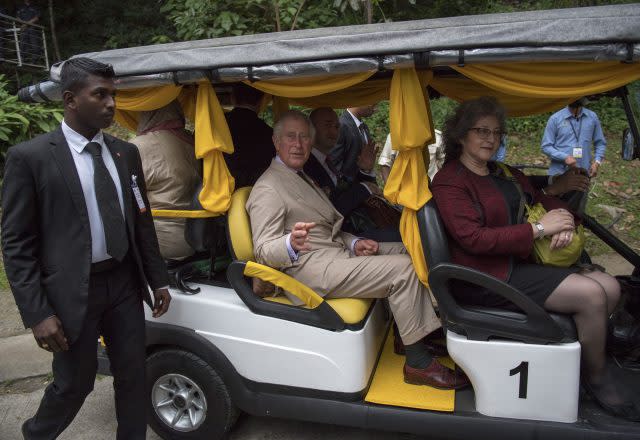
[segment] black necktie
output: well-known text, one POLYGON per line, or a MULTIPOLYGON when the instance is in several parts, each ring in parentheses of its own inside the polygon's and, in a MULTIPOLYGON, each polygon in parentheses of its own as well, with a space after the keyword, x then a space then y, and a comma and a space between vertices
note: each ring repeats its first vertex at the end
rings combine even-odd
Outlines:
POLYGON ((364 143, 366 144, 368 143, 370 138, 369 133, 369 131, 367 126, 363 121, 359 127, 364 143))
POLYGON ((122 261, 126 254, 128 249, 128 242, 125 224, 121 209, 115 184, 108 170, 105 165, 101 152, 101 144, 94 142, 89 142, 85 148, 92 156, 94 167, 94 187, 100 215, 102 219, 104 229, 107 252, 110 256, 119 261, 122 261))

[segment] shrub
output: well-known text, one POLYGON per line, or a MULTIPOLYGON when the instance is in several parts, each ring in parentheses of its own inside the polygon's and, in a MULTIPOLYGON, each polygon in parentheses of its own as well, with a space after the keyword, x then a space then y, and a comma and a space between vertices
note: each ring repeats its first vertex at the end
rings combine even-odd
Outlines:
POLYGON ((63 114, 60 104, 28 104, 20 102, 16 96, 8 92, 8 82, 4 76, 0 74, 0 152, 3 157, 9 147, 29 139, 39 134, 53 130, 62 120, 63 114))

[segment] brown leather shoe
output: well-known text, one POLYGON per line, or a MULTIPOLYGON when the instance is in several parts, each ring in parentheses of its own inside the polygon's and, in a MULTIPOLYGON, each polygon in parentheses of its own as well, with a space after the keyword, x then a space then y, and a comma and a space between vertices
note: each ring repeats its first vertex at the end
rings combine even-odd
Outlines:
POLYGON ((434 358, 427 368, 422 369, 412 368, 405 363, 404 368, 404 382, 416 385, 427 385, 439 389, 461 389, 471 384, 468 378, 461 370, 451 370, 441 364, 434 358))
MULTIPOLYGON (((432 341, 426 340, 428 339, 423 339, 423 343, 431 355, 437 357, 443 357, 448 356, 448 352, 446 346, 438 344, 432 341)), ((405 355, 405 348, 403 342, 397 335, 394 339, 394 353, 398 355, 405 355)))

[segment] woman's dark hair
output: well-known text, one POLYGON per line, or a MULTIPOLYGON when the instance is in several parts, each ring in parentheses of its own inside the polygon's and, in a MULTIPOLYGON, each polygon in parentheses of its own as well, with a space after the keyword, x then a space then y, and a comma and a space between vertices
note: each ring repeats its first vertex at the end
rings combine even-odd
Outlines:
POLYGON ((89 75, 92 75, 108 79, 116 77, 112 65, 103 63, 84 57, 77 57, 64 62, 61 69, 60 78, 60 84, 62 92, 69 90, 75 92, 84 85, 89 75))
POLYGON ((500 126, 501 131, 504 132, 506 127, 506 113, 504 107, 500 104, 496 98, 486 96, 466 101, 459 105, 453 114, 446 119, 443 131, 443 139, 445 155, 445 163, 460 157, 462 150, 461 140, 465 137, 470 129, 475 126, 478 120, 484 117, 491 116, 496 117, 500 126))

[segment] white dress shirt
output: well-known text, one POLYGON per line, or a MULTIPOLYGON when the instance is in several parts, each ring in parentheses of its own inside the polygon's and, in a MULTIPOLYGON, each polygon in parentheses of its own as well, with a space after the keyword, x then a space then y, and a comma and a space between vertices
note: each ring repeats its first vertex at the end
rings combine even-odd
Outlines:
POLYGON ((362 126, 363 122, 347 109, 346 111, 347 111, 354 121, 356 125, 356 126, 362 135, 366 144, 367 142, 368 144, 369 140, 365 130, 363 130, 361 126, 362 126))
POLYGON ((327 166, 326 161, 327 155, 315 148, 312 148, 311 152, 314 156, 320 163, 327 173, 331 179, 334 185, 337 185, 338 178, 337 177, 333 171, 327 166))
POLYGON ((69 127, 63 119, 62 124, 62 131, 70 149, 81 184, 89 218, 92 248, 92 263, 98 262, 112 258, 107 252, 104 228, 95 193, 94 184, 94 170, 93 159, 89 151, 84 151, 86 145, 90 142, 95 142, 101 145, 101 150, 104 163, 115 184, 122 213, 124 219, 124 205, 122 189, 116 166, 109 150, 105 145, 103 133, 99 131, 90 141, 69 127))

